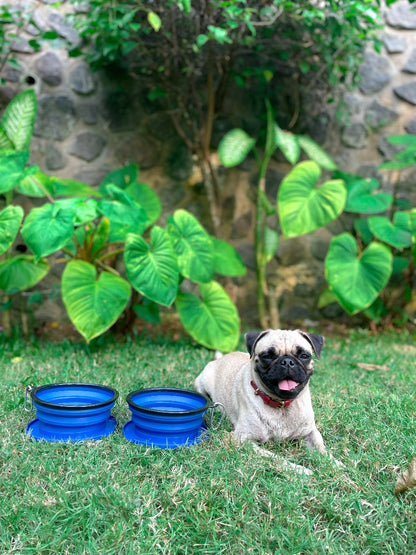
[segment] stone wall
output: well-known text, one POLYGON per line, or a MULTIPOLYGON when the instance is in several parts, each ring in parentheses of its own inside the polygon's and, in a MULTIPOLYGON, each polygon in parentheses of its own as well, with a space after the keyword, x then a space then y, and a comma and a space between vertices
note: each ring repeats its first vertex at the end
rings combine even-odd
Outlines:
MULTIPOLYGON (((39 165, 44 172, 66 178, 74 178, 96 186, 108 172, 127 163, 137 162, 141 169, 141 180, 150 184, 161 196, 164 220, 175 208, 186 207, 210 229, 209 212, 198 169, 183 143, 179 140, 169 119, 163 114, 155 112, 124 75, 93 74, 81 58, 69 58, 65 50, 44 46, 41 51, 34 53, 28 42, 38 31, 30 26, 26 35, 13 46, 24 71, 7 70, 3 73, 6 83, 0 94, 1 109, 18 91, 31 86, 37 93, 39 107, 32 144, 31 162, 39 165)), ((358 90, 343 94, 338 110, 320 109, 305 124, 315 139, 333 156, 341 169, 367 176, 379 176, 386 191, 392 186, 389 180, 377 171, 378 164, 391 156, 393 147, 384 139, 391 134, 416 133, 416 13, 407 1, 401 1, 385 12, 386 26, 382 36, 383 50, 379 53, 368 51, 360 71, 362 79, 358 90)), ((292 323, 325 317, 339 317, 343 312, 333 305, 321 311, 317 309, 317 300, 325 285, 323 263, 332 234, 350 228, 351 220, 342 217, 337 223, 304 237, 282 241, 277 256, 270 266, 270 276, 280 298, 280 309, 284 320, 292 323)), ((244 319, 255 319, 253 226, 254 220, 254 185, 257 177, 254 161, 248 161, 236 169, 224 171, 213 154, 213 162, 217 164, 223 200, 223 237, 230 240, 241 253, 249 269, 248 278, 235 280, 230 288, 244 319)), ((52 29, 76 46, 80 39, 49 0, 33 3, 33 13, 38 29, 52 29)), ((274 200, 281 179, 291 168, 277 157, 272 163, 267 178, 267 194, 274 200)), ((410 172, 401 178, 400 194, 416 205, 416 172, 410 172)), ((234 124, 224 118, 216 130, 218 137, 234 124)))

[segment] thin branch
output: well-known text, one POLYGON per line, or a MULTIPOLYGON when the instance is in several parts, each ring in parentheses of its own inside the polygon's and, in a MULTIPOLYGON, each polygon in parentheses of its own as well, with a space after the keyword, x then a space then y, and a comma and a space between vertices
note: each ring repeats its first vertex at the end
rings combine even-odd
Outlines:
POLYGON ((120 248, 115 250, 107 253, 96 260, 101 262, 103 262, 102 261, 113 257, 123 253, 125 249, 123 247, 120 248))

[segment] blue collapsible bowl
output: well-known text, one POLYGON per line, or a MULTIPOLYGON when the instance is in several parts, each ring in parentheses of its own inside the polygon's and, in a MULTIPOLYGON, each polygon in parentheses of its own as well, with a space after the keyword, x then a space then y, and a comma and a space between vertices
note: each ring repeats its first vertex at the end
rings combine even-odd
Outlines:
POLYGON ((117 424, 116 419, 111 416, 111 411, 119 395, 115 389, 101 385, 85 383, 61 383, 45 385, 30 389, 32 405, 36 410, 37 418, 28 424, 26 431, 33 439, 52 442, 94 440, 110 435, 114 430, 117 424))
POLYGON ((134 443, 163 448, 174 448, 192 445, 201 442, 206 432, 203 423, 203 416, 210 406, 208 400, 198 393, 189 390, 173 388, 153 388, 138 390, 130 393, 126 399, 133 417, 123 428, 123 434, 127 440, 134 443))

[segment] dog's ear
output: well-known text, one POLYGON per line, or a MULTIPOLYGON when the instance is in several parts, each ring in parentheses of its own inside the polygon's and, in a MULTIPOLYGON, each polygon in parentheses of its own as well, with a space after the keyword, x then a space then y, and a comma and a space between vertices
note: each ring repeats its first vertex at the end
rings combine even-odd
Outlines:
POLYGON ((245 334, 245 341, 248 352, 251 356, 253 353, 255 344, 260 337, 261 336, 268 332, 260 331, 262 332, 252 331, 254 332, 249 332, 245 334))
POLYGON ((317 358, 319 359, 324 344, 325 338, 319 334, 309 333, 301 331, 300 330, 300 334, 310 343, 317 358))

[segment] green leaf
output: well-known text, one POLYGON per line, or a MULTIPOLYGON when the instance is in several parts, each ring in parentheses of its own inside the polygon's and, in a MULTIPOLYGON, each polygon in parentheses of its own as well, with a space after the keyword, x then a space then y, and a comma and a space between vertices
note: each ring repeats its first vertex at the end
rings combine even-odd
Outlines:
POLYGON ((402 135, 395 135, 387 137, 386 140, 392 144, 401 144, 416 147, 416 135, 408 134, 404 134, 402 135))
POLYGON ((127 187, 125 191, 132 199, 144 209, 147 217, 147 222, 146 227, 147 227, 156 222, 160 216, 162 210, 160 201, 157 195, 147 184, 136 182, 127 187))
POLYGON ((353 225, 356 232, 359 236, 363 242, 365 244, 366 244, 370 243, 374 236, 373 235, 369 227, 368 223, 368 219, 366 219, 356 218, 353 225))
POLYGON ((156 325, 160 324, 161 321, 160 316, 159 306, 155 303, 145 298, 144 298, 142 304, 134 304, 132 307, 137 316, 141 319, 156 325))
POLYGON ((189 14, 191 10, 191 0, 179 0, 179 5, 184 12, 185 14, 189 14))
POLYGON ((194 216, 185 210, 177 210, 168 221, 168 232, 172 241, 173 247, 178 259, 179 272, 184 276, 196 282, 207 283, 212 280, 214 265, 214 258, 213 247, 211 239, 205 230, 194 216))
POLYGON ((109 239, 111 242, 116 241, 124 241, 128 233, 134 233, 141 234, 147 228, 148 220, 146 213, 142 207, 131 199, 129 195, 124 191, 112 185, 107 185, 107 192, 111 195, 112 199, 103 199, 98 202, 98 211, 110 220, 110 234, 109 239))
POLYGON ((27 301, 27 306, 30 307, 34 305, 34 304, 38 304, 42 303, 43 299, 43 297, 42 292, 38 291, 34 291, 28 296, 27 301))
POLYGON ((33 90, 29 89, 20 93, 13 98, 7 106, 2 116, 0 124, 13 144, 16 150, 21 151, 27 149, 30 143, 37 110, 37 103, 36 96, 33 90))
POLYGON ((161 204, 157 195, 148 185, 137 181, 139 170, 137 164, 132 164, 109 173, 99 185, 99 190, 102 194, 107 195, 111 192, 111 186, 115 186, 124 191, 129 197, 143 208, 146 213, 148 220, 147 226, 152 224, 157 221, 161 213, 161 204))
POLYGON ((0 150, 13 150, 14 146, 10 139, 8 137, 4 129, 0 127, 0 150))
POLYGON ((27 175, 20 181, 16 187, 16 191, 21 194, 27 196, 36 198, 40 198, 45 197, 48 190, 43 184, 50 178, 37 168, 36 172, 30 175, 27 175))
POLYGON ((393 195, 379 192, 377 193, 374 192, 379 188, 379 181, 373 178, 371 179, 360 179, 349 184, 347 184, 347 201, 344 210, 348 212, 352 212, 368 214, 373 214, 383 212, 388 208, 389 208, 393 200, 393 195))
POLYGON ((302 73, 306 74, 310 71, 311 67, 307 62, 303 61, 301 61, 299 65, 300 69, 302 73))
POLYGON ((0 288, 7 294, 12 294, 29 289, 35 285, 45 277, 49 270, 49 265, 44 261, 40 261, 35 264, 33 257, 28 255, 20 255, 0 262, 0 288))
POLYGON ((19 206, 10 205, 0 212, 0 255, 7 251, 14 241, 17 235, 24 214, 23 209, 19 206))
POLYGON ((340 179, 344 181, 347 187, 347 188, 354 183, 362 179, 362 177, 358 175, 343 171, 337 169, 333 172, 332 177, 335 179, 340 179))
POLYGON ((70 179, 64 179, 53 176, 48 178, 48 175, 45 183, 51 195, 55 197, 65 196, 90 196, 101 197, 101 194, 97 190, 82 182, 70 179))
POLYGON ((218 147, 218 153, 221 163, 226 167, 232 167, 237 165, 244 161, 250 151, 254 146, 256 141, 247 134, 244 130, 236 128, 228 132, 221 140, 218 147))
POLYGON ((230 44, 233 42, 232 41, 228 36, 227 30, 217 26, 212 25, 208 25, 208 29, 210 32, 210 36, 217 42, 221 45, 226 44, 230 44))
POLYGON ((274 127, 274 133, 276 146, 278 146, 288 161, 292 164, 296 164, 299 158, 300 154, 300 145, 297 136, 287 131, 282 130, 275 122, 274 127))
POLYGON ((278 190, 278 211, 283 234, 287 237, 292 237, 308 233, 328 224, 338 217, 344 208, 346 197, 346 191, 343 181, 339 180, 328 181, 319 187, 316 187, 321 171, 317 163, 310 161, 299 163, 283 180, 278 190))
POLYGON ((317 163, 321 167, 328 170, 336 170, 337 166, 336 164, 330 157, 317 143, 307 136, 298 135, 297 137, 300 145, 310 159, 317 163))
POLYGON ((332 239, 325 262, 325 270, 327 281, 331 289, 335 294, 339 303, 349 314, 354 314, 370 306, 388 283, 392 270, 393 257, 390 251, 386 246, 379 243, 371 243, 364 251, 359 254, 357 244, 354 238, 348 233, 344 233, 332 239))
POLYGON ((209 38, 207 35, 201 34, 196 37, 196 44, 199 49, 203 47, 209 40, 209 38))
POLYGON ((122 278, 109 272, 103 271, 97 279, 97 272, 95 267, 87 262, 75 260, 68 263, 62 275, 62 297, 69 317, 76 328, 83 336, 87 342, 103 333, 115 323, 127 305, 131 292, 131 288, 128 282, 122 278))
POLYGON ((393 219, 393 223, 386 217, 380 216, 376 216, 368 218, 368 224, 371 231, 376 238, 398 249, 403 249, 412 245, 412 237, 408 212, 395 212, 393 219))
POLYGON ((264 235, 263 252, 264 262, 267 264, 276 254, 278 249, 279 243, 279 234, 274 230, 266 226, 265 225, 264 231, 264 235))
POLYGON ((21 233, 27 245, 34 254, 36 260, 59 250, 68 242, 71 237, 74 230, 74 221, 75 213, 73 209, 66 208, 62 208, 58 205, 47 203, 41 207, 32 209, 25 220, 21 233))
POLYGON ((119 188, 124 190, 129 186, 137 182, 137 180, 139 169, 137 164, 131 164, 108 173, 99 186, 99 191, 104 195, 108 195, 107 186, 110 185, 114 185, 119 188))
POLYGON ((393 258, 392 275, 399 274, 401 273, 408 268, 410 263, 409 259, 404 257, 398 256, 394 256, 393 258))
POLYGON ((46 40, 52 40, 59 39, 59 36, 57 32, 53 30, 49 30, 41 33, 42 38, 46 40))
POLYGON ((176 304, 180 319, 187 332, 199 343, 210 349, 216 349, 225 352, 229 352, 235 349, 239 339, 240 329, 239 317, 236 308, 224 290, 216 281, 206 284, 200 284, 200 297, 194 294, 180 291, 177 297, 176 304))
POLYGON ((321 309, 335 302, 338 302, 337 298, 333 291, 329 289, 325 289, 321 294, 318 300, 318 308, 321 309))
POLYGON ((58 200, 54 203, 56 207, 59 207, 65 209, 72 209, 75 215, 74 218, 74 225, 83 225, 92 221, 98 217, 97 201, 95 199, 91 199, 75 197, 76 198, 70 198, 58 200))
POLYGON ((139 235, 128 234, 125 245, 124 260, 128 279, 136 290, 149 299, 165 306, 170 306, 174 300, 178 291, 179 275, 176 258, 167 231, 155 225, 151 232, 151 246, 139 235))
POLYGON ((213 242, 214 256, 214 272, 222 275, 235 277, 246 275, 246 268, 239 254, 232 245, 223 240, 212 237, 211 238, 213 242))
POLYGON ((6 151, 0 155, 0 194, 13 189, 25 176, 25 166, 29 158, 29 154, 27 151, 19 152, 14 152, 6 151))
POLYGON ((149 12, 148 13, 148 21, 152 28, 157 32, 160 30, 162 23, 160 18, 155 12, 151 11, 149 12))

